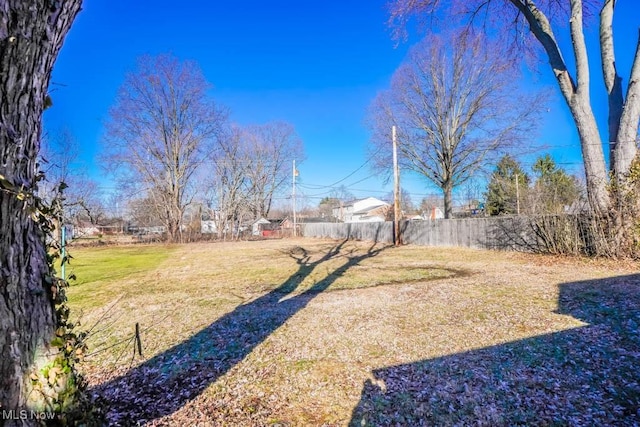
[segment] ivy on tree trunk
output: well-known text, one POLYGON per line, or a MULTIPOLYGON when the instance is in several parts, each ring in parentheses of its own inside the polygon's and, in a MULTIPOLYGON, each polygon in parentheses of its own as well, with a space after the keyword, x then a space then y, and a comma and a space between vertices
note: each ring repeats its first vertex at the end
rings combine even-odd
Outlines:
MULTIPOLYGON (((39 370, 52 361, 59 352, 51 344, 56 329, 55 291, 47 259, 45 231, 33 215, 37 210, 35 195, 38 177, 37 157, 40 143, 42 111, 50 104, 47 92, 53 65, 67 33, 82 4, 82 0, 42 0, 38 1, 14 0, 0 0, 0 122, 0 407, 5 411, 26 409, 53 411, 34 390, 39 370)), ((30 424, 38 420, 20 420, 14 422, 30 424)))

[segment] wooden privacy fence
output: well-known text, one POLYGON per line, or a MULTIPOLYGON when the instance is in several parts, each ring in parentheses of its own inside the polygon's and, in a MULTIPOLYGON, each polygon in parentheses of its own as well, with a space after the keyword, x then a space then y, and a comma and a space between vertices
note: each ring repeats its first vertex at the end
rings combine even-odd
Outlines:
MULTIPOLYGON (((532 217, 521 216, 431 220, 421 221, 402 221, 400 227, 402 243, 429 246, 455 246, 488 249, 517 250, 531 252, 577 253, 582 251, 588 242, 584 241, 585 235, 576 216, 562 215, 558 216, 532 217), (566 242, 564 248, 554 248, 558 241, 566 242)), ((374 223, 317 223, 301 224, 302 236, 340 239, 350 239, 389 243, 393 243, 393 222, 376 222, 374 223)))
POLYGON ((305 237, 313 237, 339 239, 348 239, 390 243, 393 242, 393 222, 372 222, 370 223, 315 223, 301 224, 301 234, 305 237))

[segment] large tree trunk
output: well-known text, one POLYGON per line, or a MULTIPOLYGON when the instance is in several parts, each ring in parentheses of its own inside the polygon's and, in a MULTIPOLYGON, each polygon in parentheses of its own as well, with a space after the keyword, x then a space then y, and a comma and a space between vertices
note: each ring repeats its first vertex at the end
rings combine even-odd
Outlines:
MULTIPOLYGON (((601 140, 591 106, 589 93, 590 87, 590 76, 586 44, 583 27, 583 0, 570 0, 571 9, 570 30, 573 50, 576 66, 575 80, 573 79, 567 68, 549 20, 534 2, 521 2, 517 0, 509 0, 526 18, 534 35, 539 41, 548 55, 549 62, 562 94, 570 109, 579 134, 584 162, 589 203, 593 211, 603 214, 609 209, 609 198, 607 190, 607 174, 601 140)), ((612 85, 610 93, 614 90, 612 85)))
POLYGON ((50 343, 53 337, 56 320, 51 288, 45 281, 48 270, 45 247, 45 236, 38 224, 32 220, 28 209, 32 202, 28 196, 24 200, 6 187, 16 186, 26 193, 36 193, 37 157, 41 132, 41 122, 51 71, 64 38, 81 6, 81 0, 48 1, 0 0, 0 119, 0 173, 4 178, 4 189, 0 188, 0 406, 5 411, 25 409, 46 410, 38 405, 38 393, 33 393, 29 375, 44 364, 51 356, 50 343))
POLYGON ((616 0, 605 0, 600 15, 600 36, 601 56, 604 81, 607 89, 609 102, 609 115, 608 120, 610 151, 610 167, 619 183, 624 181, 637 152, 637 146, 638 124, 640 116, 640 40, 638 41, 626 95, 626 100, 623 94, 622 79, 618 73, 614 48, 613 25, 613 17, 616 0))
POLYGON ((451 183, 447 183, 442 186, 443 191, 444 201, 444 217, 447 219, 451 219, 453 215, 453 208, 452 193, 453 187, 451 183))
POLYGON ((626 95, 624 106, 621 114, 614 155, 614 171, 618 180, 624 180, 630 169, 632 163, 635 159, 637 154, 638 132, 640 116, 640 40, 638 40, 633 64, 626 95))
POLYGON ((607 190, 607 180, 608 176, 605 161, 601 138, 598 129, 588 98, 586 99, 579 95, 575 95, 568 103, 577 128, 580 140, 585 171, 587 193, 589 204, 594 212, 601 214, 606 213, 609 205, 609 194, 607 190))

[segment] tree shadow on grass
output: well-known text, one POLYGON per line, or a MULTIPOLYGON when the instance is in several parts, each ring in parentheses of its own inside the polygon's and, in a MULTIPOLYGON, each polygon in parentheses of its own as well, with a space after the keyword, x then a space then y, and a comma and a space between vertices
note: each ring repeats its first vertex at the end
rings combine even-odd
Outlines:
POLYGON ((640 422, 640 274, 607 279, 560 284, 559 313, 574 316, 590 325, 578 328, 429 360, 378 369, 373 372, 376 381, 366 380, 360 400, 352 415, 351 426, 405 426, 476 425, 497 426, 530 425, 619 425, 638 426, 640 422))
POLYGON ((112 425, 131 425, 142 424, 173 413, 198 396, 222 375, 244 359, 250 352, 290 318, 305 307, 316 295, 325 290, 340 276, 364 260, 376 256, 389 247, 372 245, 365 254, 359 254, 356 249, 345 250, 346 240, 328 249, 317 261, 311 261, 311 255, 302 247, 295 247, 287 253, 298 263, 298 270, 274 290, 250 302, 237 307, 188 339, 141 364, 120 377, 103 384, 92 390, 98 404, 105 412, 106 421, 112 425), (309 289, 300 293, 294 293, 303 281, 320 265, 338 257, 344 258, 345 262, 309 289))

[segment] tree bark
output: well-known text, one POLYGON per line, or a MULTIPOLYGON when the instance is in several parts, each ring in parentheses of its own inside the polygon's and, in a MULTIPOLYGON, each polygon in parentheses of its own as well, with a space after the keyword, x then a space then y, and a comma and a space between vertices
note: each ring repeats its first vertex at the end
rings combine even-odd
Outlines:
POLYGON ((585 170, 587 193, 589 204, 594 212, 599 214, 603 214, 607 212, 609 205, 609 195, 607 189, 607 176, 601 138, 589 100, 581 96, 575 96, 569 103, 569 107, 576 125, 579 137, 585 170))
POLYGON ((624 105, 620 119, 620 123, 617 137, 614 161, 614 172, 618 180, 624 181, 637 154, 638 131, 640 118, 640 35, 639 37, 626 95, 624 105))
POLYGON ((453 206, 452 195, 453 185, 450 183, 445 183, 442 187, 443 191, 444 201, 444 217, 447 219, 451 219, 453 215, 453 206))
POLYGON ((604 81, 608 96, 609 109, 608 116, 608 123, 610 163, 610 169, 614 171, 615 159, 616 143, 618 139, 618 132, 623 106, 622 80, 617 71, 613 38, 613 16, 616 0, 606 0, 600 13, 600 29, 599 34, 601 50, 601 57, 604 81))
MULTIPOLYGON (((0 173, 8 183, 21 189, 25 194, 35 194, 36 188, 37 161, 41 132, 41 118, 47 96, 47 90, 53 65, 65 37, 81 6, 82 0, 46 1, 0 0, 0 119, 0 173)), ((37 223, 31 219, 28 207, 33 199, 17 197, 15 192, 0 188, 0 407, 5 411, 25 409, 46 410, 38 406, 37 393, 32 393, 30 373, 39 368, 51 357, 50 343, 52 339, 56 321, 51 288, 45 281, 48 270, 45 245, 45 235, 37 223)), ((4 425, 11 425, 22 421, 9 421, 4 425)), ((37 420, 26 420, 27 425, 37 420)))
POLYGON ((623 96, 622 79, 617 72, 613 38, 613 17, 616 0, 606 0, 600 13, 600 39, 602 64, 604 80, 609 96, 609 117, 610 167, 619 182, 623 182, 637 151, 636 143, 640 113, 640 42, 637 47, 626 97, 623 96))

